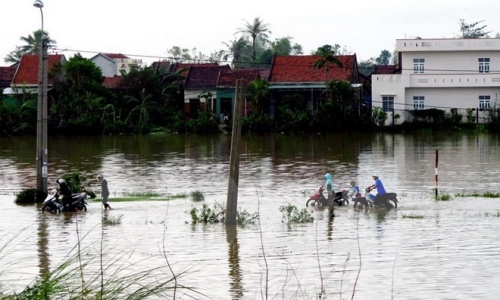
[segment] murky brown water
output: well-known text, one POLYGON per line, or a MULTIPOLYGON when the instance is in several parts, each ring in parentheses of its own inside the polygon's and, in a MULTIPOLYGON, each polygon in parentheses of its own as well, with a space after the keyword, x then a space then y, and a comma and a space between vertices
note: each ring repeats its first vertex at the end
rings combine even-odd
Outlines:
MULTIPOLYGON (((101 171, 107 177, 112 194, 110 217, 122 216, 121 225, 100 227, 102 213, 100 202, 90 202, 89 211, 81 215, 53 215, 41 213, 38 206, 18 206, 13 203, 15 192, 35 184, 35 139, 11 138, 0 140, 1 196, 0 225, 0 290, 7 292, 21 289, 41 273, 55 269, 72 251, 80 238, 82 252, 88 257, 100 252, 101 240, 104 261, 119 265, 131 272, 164 266, 164 273, 169 274, 164 252, 175 273, 185 272, 178 282, 203 294, 186 291, 176 297, 186 298, 190 295, 197 299, 262 299, 267 281, 269 297, 281 299, 314 299, 323 284, 328 299, 350 299, 359 270, 354 299, 499 299, 500 287, 496 283, 500 277, 500 234, 500 198, 454 197, 459 194, 500 192, 500 136, 491 134, 426 134, 417 135, 372 134, 368 135, 344 134, 340 135, 243 137, 242 146, 238 207, 251 213, 260 212, 260 224, 227 228, 223 225, 191 225, 188 210, 203 205, 184 198, 169 201, 113 202, 112 197, 128 192, 156 192, 173 195, 198 190, 203 192, 206 203, 212 206, 214 202, 226 204, 230 136, 154 135, 143 137, 122 137, 49 138, 49 183, 67 172, 80 172, 92 178, 101 171), (289 203, 303 209, 309 194, 324 182, 323 174, 332 172, 336 188, 344 187, 350 179, 357 179, 362 188, 372 184, 371 173, 379 173, 387 189, 399 193, 400 207, 387 213, 356 211, 351 207, 338 208, 334 221, 329 221, 325 211, 313 211, 316 220, 312 223, 286 225, 278 208, 289 203), (439 192, 453 195, 450 201, 434 201, 435 151, 439 151, 439 192)), ((97 190, 96 182, 89 182, 86 187, 97 190)), ((98 261, 89 268, 98 271, 98 261)))

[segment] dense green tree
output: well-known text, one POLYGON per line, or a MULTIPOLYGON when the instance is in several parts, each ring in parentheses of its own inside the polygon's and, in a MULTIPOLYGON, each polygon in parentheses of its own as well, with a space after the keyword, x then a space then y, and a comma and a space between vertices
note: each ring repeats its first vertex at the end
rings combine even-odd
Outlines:
POLYGON ((387 50, 382 50, 380 54, 375 60, 375 62, 379 65, 388 65, 390 62, 392 54, 387 50))
POLYGON ((59 118, 59 125, 66 123, 78 123, 82 126, 99 123, 100 115, 99 111, 102 106, 105 99, 109 98, 109 91, 101 85, 104 79, 100 68, 96 66, 93 62, 77 53, 63 65, 59 64, 54 67, 49 76, 54 78, 55 96, 53 94, 51 111, 55 116, 59 118))
POLYGON ((251 24, 247 20, 244 27, 239 29, 237 33, 241 33, 249 35, 251 39, 252 43, 252 62, 256 62, 256 48, 257 38, 260 38, 266 41, 268 37, 268 33, 271 33, 270 29, 268 24, 264 23, 259 17, 256 17, 251 24))
POLYGON ((302 50, 302 46, 296 43, 292 45, 292 42, 293 38, 288 36, 287 37, 277 38, 275 41, 271 42, 271 46, 272 52, 276 55, 300 55, 303 53, 302 50))
POLYGON ((45 30, 43 36, 41 30, 36 30, 31 36, 31 34, 26 37, 19 38, 24 42, 24 45, 16 46, 16 49, 8 54, 4 61, 7 63, 15 63, 19 62, 22 57, 22 55, 27 54, 38 54, 40 50, 41 42, 41 37, 44 36, 46 37, 48 47, 55 47, 56 41, 51 39, 48 34, 45 30))
POLYGON ((484 22, 484 20, 476 22, 470 24, 466 23, 464 19, 460 19, 460 29, 461 35, 458 37, 463 38, 481 38, 489 36, 487 35, 492 31, 485 31, 486 26, 488 25, 478 26, 478 25, 483 22, 484 22))

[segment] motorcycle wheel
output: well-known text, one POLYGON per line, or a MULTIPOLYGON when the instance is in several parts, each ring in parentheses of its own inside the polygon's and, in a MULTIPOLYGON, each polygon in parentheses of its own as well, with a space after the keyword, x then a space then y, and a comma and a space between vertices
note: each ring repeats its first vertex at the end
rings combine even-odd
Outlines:
POLYGON ((358 200, 354 200, 354 205, 353 203, 354 208, 361 209, 366 209, 370 207, 367 200, 365 199, 356 199, 358 200))
POLYGON ((342 200, 342 205, 349 205, 349 199, 346 197, 344 197, 340 200, 342 200))
POLYGON ((50 209, 47 205, 43 205, 41 210, 43 211, 41 212, 50 211, 50 209))
POLYGON ((82 206, 78 208, 82 211, 87 211, 87 209, 86 205, 80 205, 82 206))
POLYGON ((392 208, 397 208, 397 206, 398 202, 396 198, 392 198, 388 199, 388 206, 392 206, 393 207, 388 207, 389 209, 392 208))
POLYGON ((311 207, 320 206, 318 201, 314 199, 309 199, 306 203, 306 207, 310 208, 311 207))

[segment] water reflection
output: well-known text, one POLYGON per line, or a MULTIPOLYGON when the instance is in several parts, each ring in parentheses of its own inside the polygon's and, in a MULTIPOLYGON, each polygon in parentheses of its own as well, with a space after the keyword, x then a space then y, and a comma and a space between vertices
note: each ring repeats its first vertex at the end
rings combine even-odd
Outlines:
POLYGON ((226 238, 228 245, 228 260, 230 283, 229 291, 230 293, 231 299, 241 299, 244 294, 242 273, 240 268, 239 245, 237 235, 237 226, 231 225, 226 225, 226 238))
MULTIPOLYGON (((14 206, 12 192, 35 185, 34 140, 27 138, 9 138, 1 140, 0 164, 3 187, 0 234, 7 239, 26 225, 33 229, 17 234, 21 242, 8 244, 0 255, 2 267, 13 262, 22 263, 14 270, 0 272, 0 280, 20 289, 37 275, 45 274, 57 266, 74 247, 79 238, 88 237, 92 240, 83 244, 94 247, 93 243, 113 244, 109 256, 125 255, 134 262, 143 260, 143 253, 149 253, 152 261, 145 266, 134 264, 134 272, 165 263, 162 255, 153 255, 158 245, 165 245, 175 271, 195 266, 197 271, 186 275, 184 284, 219 299, 254 299, 263 288, 262 247, 269 262, 269 296, 290 299, 297 298, 297 289, 302 288, 301 294, 313 299, 319 287, 320 267, 328 295, 336 299, 347 295, 346 289, 353 287, 361 259, 363 263, 356 294, 360 299, 390 299, 393 295, 405 299, 497 299, 500 295, 500 287, 484 284, 500 271, 500 267, 490 262, 500 259, 497 252, 500 200, 492 198, 454 197, 449 201, 436 201, 434 175, 435 151, 439 149, 439 191, 452 195, 477 191, 499 192, 500 137, 493 134, 448 134, 431 132, 411 134, 354 134, 291 136, 282 135, 244 136, 241 143, 241 159, 237 206, 251 213, 259 212, 261 225, 242 227, 190 224, 189 209, 203 205, 185 198, 168 201, 169 226, 165 234, 163 223, 166 203, 152 201, 116 202, 113 210, 102 213, 101 202, 91 202, 85 214, 44 215, 36 207, 14 206), (310 224, 283 224, 278 207, 289 204, 304 209, 307 198, 323 182, 326 171, 334 174, 335 188, 343 188, 351 178, 357 180, 362 188, 372 184, 371 173, 380 173, 387 190, 398 192, 399 208, 393 211, 355 210, 351 207, 338 207, 332 220, 324 209, 312 211, 315 221, 310 224), (120 224, 93 231, 105 216, 111 218, 120 216, 124 217, 120 224), (291 273, 296 273, 296 280, 291 280, 291 273), (359 249, 362 257, 355 256, 359 249), (337 288, 342 281, 343 289, 337 288)), ((102 172, 108 177, 112 198, 126 192, 156 192, 173 195, 199 190, 205 195, 205 204, 225 203, 227 195, 230 136, 152 135, 148 136, 92 137, 53 137, 49 151, 50 182, 69 171, 82 173, 90 178, 86 185, 96 191, 95 174, 102 172)))

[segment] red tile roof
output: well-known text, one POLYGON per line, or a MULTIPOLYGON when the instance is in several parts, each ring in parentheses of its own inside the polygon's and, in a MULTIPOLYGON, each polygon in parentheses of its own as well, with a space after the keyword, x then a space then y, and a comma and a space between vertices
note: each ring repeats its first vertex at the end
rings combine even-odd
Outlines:
MULTIPOLYGON (((19 86, 23 85, 28 86, 38 86, 38 74, 39 60, 38 55, 33 55, 25 54, 21 59, 17 70, 12 81, 12 84, 19 86)), ((59 63, 64 61, 65 59, 64 55, 61 55, 48 55, 48 72, 52 68, 54 64, 59 63)), ((51 82, 49 78, 49 85, 51 82)))
POLYGON ((116 77, 104 77, 104 79, 102 83, 102 87, 103 86, 107 88, 112 89, 117 88, 119 83, 122 78, 123 77, 118 76, 114 76, 116 77))
POLYGON ((101 53, 111 59, 125 59, 129 58, 129 57, 125 55, 120 53, 116 54, 112 53, 101 53))
POLYGON ((0 67, 0 87, 9 87, 13 79, 17 66, 10 66, 6 67, 0 67))
POLYGON ((260 69, 233 69, 235 70, 227 69, 222 69, 219 75, 216 86, 219 88, 234 88, 238 79, 243 79, 243 84, 245 85, 254 80, 260 78, 260 69))
POLYGON ((151 64, 151 68, 155 71, 157 70, 161 73, 166 72, 170 72, 173 66, 172 65, 169 61, 156 61, 151 64))
POLYGON ((325 78, 325 69, 316 69, 312 66, 322 57, 315 55, 305 55, 303 56, 275 56, 273 62, 269 78, 269 82, 274 83, 308 83, 319 82, 323 83, 327 80, 344 80, 352 82, 358 80, 356 55, 342 55, 336 56, 342 63, 342 67, 332 64, 328 71, 328 78, 325 78))
POLYGON ((195 67, 191 66, 187 71, 188 73, 185 80, 185 88, 190 89, 212 88, 216 87, 218 77, 220 71, 225 69, 230 70, 230 65, 219 66, 217 63, 216 66, 195 67))
POLYGON ((394 74, 398 72, 398 70, 397 65, 375 65, 375 66, 373 74, 394 74))
POLYGON ((179 70, 182 69, 193 67, 193 68, 202 67, 217 67, 219 66, 218 63, 176 63, 175 65, 174 72, 179 70))

